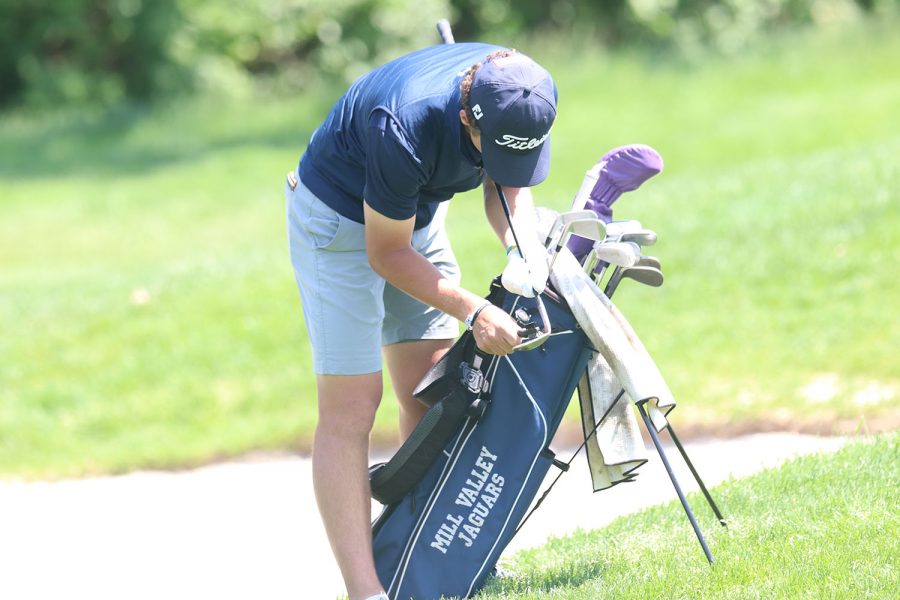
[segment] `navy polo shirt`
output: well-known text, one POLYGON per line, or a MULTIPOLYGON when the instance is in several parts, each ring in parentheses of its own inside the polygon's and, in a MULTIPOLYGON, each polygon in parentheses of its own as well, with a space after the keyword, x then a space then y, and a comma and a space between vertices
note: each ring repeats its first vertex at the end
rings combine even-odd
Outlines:
POLYGON ((480 153, 475 149, 459 120, 460 100, 459 84, 466 70, 500 47, 485 44, 459 43, 430 47, 408 54, 371 71, 356 81, 338 101, 324 122, 314 133, 299 165, 299 175, 304 184, 324 203, 353 221, 363 223, 363 199, 376 211, 392 219, 403 220, 416 216, 415 228, 421 228, 430 222, 438 202, 449 200, 455 193, 474 189, 484 180, 480 153))

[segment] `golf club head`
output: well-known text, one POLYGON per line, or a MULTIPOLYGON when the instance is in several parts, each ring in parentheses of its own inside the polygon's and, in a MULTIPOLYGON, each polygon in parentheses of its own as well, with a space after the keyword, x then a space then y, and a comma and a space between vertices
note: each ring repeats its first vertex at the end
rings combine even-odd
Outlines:
POLYGON ((621 269, 621 278, 628 278, 652 287, 660 287, 664 281, 664 277, 661 271, 657 268, 649 266, 635 266, 621 269))
POLYGON ((606 233, 605 224, 599 219, 595 217, 590 219, 581 219, 573 221, 570 225, 571 233, 595 241, 603 241, 606 237, 606 233))
POLYGON ((595 244, 593 251, 594 256, 597 262, 602 261, 621 267, 632 267, 637 264, 641 257, 639 246, 632 242, 624 242, 605 241, 595 244))
POLYGON ((612 221, 606 224, 607 238, 611 240, 617 240, 625 233, 639 231, 643 229, 643 228, 640 222, 636 220, 622 220, 618 221, 612 221))
POLYGON ((657 236, 654 231, 647 229, 642 229, 635 231, 628 231, 623 233, 618 240, 622 241, 634 242, 640 246, 649 246, 655 244, 657 240, 657 236))
POLYGON ((566 247, 575 254, 578 258, 590 249, 595 242, 604 240, 606 236, 604 223, 595 217, 590 219, 581 219, 573 221, 564 229, 564 234, 556 249, 557 253, 562 247, 566 247), (573 239, 573 235, 578 237, 573 239))
POLYGON ((573 233, 589 241, 587 243, 603 240, 606 236, 605 224, 591 211, 571 211, 559 215, 546 244, 550 255, 549 267, 551 270, 560 250, 567 245, 573 233))
POLYGON ((592 211, 586 210, 578 210, 561 213, 557 216, 549 230, 546 241, 546 245, 548 249, 552 249, 558 246, 560 241, 563 236, 566 229, 572 222, 582 220, 597 220, 597 216, 592 211))
POLYGON ((648 266, 635 266, 627 268, 617 267, 610 278, 604 290, 604 294, 609 298, 613 296, 618 286, 623 278, 629 278, 652 287, 658 287, 662 285, 663 281, 663 277, 662 273, 659 269, 648 266))
POLYGON ((661 270, 661 264, 658 258, 653 256, 641 256, 640 260, 638 261, 637 266, 646 266, 656 268, 657 270, 661 270))
POLYGON ((551 336, 551 329, 550 320, 540 294, 535 296, 539 315, 541 319, 541 329, 535 332, 534 336, 524 340, 519 344, 513 347, 513 351, 526 351, 531 350, 540 346, 551 336))

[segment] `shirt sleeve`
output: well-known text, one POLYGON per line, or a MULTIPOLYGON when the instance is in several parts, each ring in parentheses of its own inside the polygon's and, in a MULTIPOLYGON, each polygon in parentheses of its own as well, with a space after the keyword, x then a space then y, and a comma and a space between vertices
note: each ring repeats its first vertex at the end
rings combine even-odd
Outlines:
POLYGON ((420 188, 425 184, 427 177, 422 162, 416 155, 407 137, 394 117, 384 110, 376 109, 370 117, 366 150, 366 172, 364 192, 364 200, 377 212, 392 219, 404 220, 416 216, 418 205, 420 188))

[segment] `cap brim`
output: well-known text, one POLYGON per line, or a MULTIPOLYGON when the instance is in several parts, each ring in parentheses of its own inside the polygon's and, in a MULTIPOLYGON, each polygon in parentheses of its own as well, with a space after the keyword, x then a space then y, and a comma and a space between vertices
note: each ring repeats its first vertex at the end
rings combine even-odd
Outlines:
POLYGON ((550 165, 550 136, 534 151, 526 154, 510 152, 492 143, 482 143, 482 160, 486 174, 493 180, 503 186, 517 188, 534 186, 542 182, 548 176, 550 165))

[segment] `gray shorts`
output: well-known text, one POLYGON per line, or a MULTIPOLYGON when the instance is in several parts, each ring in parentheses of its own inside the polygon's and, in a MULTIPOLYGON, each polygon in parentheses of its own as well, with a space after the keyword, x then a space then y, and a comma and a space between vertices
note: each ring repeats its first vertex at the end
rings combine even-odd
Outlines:
MULTIPOLYGON (((382 369, 381 346, 400 342, 427 339, 454 339, 459 333, 458 321, 448 315, 413 298, 384 281, 370 266, 365 249, 364 226, 341 215, 324 204, 300 182, 293 191, 286 183, 288 234, 292 263, 302 302, 304 318, 312 347, 314 368, 317 374, 351 375, 376 372, 382 369)), ((460 272, 444 228, 447 203, 443 203, 431 223, 413 233, 412 246, 438 268, 446 278, 459 284, 460 272)))

